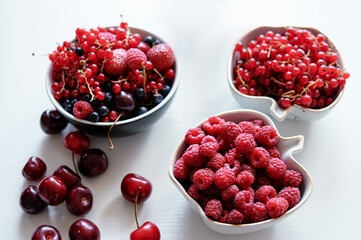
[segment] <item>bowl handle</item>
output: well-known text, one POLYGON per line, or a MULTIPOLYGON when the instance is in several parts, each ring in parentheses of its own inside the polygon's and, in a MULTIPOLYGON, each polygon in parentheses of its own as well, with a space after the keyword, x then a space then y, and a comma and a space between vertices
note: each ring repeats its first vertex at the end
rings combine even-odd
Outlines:
POLYGON ((281 109, 276 102, 276 100, 275 102, 273 99, 272 104, 270 108, 270 111, 273 116, 274 117, 278 120, 281 121, 283 121, 286 117, 288 113, 289 109, 281 109))
POLYGON ((283 139, 286 140, 287 150, 288 153, 290 154, 302 151, 304 144, 304 137, 301 135, 285 138, 283 139))

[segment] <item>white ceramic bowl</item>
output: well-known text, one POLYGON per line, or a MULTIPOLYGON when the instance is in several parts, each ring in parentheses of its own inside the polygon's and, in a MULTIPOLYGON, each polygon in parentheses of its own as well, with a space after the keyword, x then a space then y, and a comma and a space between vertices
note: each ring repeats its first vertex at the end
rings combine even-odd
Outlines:
MULTIPOLYGON (((293 153, 301 151, 303 149, 304 137, 300 135, 291 137, 283 137, 279 135, 279 140, 276 146, 280 150, 281 158, 286 164, 288 169, 299 171, 302 175, 303 181, 299 187, 301 194, 301 198, 299 203, 280 217, 266 220, 261 222, 245 224, 237 224, 239 225, 221 223, 208 218, 205 214, 201 206, 192 198, 188 195, 186 190, 174 176, 173 169, 176 160, 180 158, 187 145, 187 144, 183 138, 174 151, 169 168, 169 175, 172 181, 194 211, 198 213, 205 224, 214 231, 224 234, 242 234, 261 230, 272 226, 285 219, 302 206, 309 198, 313 188, 313 185, 311 177, 307 171, 293 158, 293 153)), ((264 125, 268 125, 275 126, 271 119, 264 114, 253 110, 241 109, 243 110, 230 111, 218 114, 216 115, 228 121, 232 121, 237 123, 242 121, 246 121, 255 119, 259 119, 263 121, 264 125)), ((202 125, 207 119, 199 123, 195 127, 201 127, 202 125)))
MULTIPOLYGON (((344 87, 339 89, 339 92, 333 103, 321 109, 304 108, 296 105, 286 109, 281 108, 273 98, 265 96, 252 96, 241 93, 234 85, 233 80, 233 69, 240 58, 240 54, 233 49, 228 64, 228 82, 233 96, 238 103, 243 107, 257 110, 267 114, 270 113, 276 120, 281 121, 285 119, 297 119, 305 121, 312 121, 320 119, 330 112, 330 111, 339 101, 344 91, 344 87)), ((254 29, 243 36, 240 40, 246 47, 251 40, 255 40, 260 34, 264 34, 270 30, 276 33, 284 33, 287 29, 284 27, 273 27, 265 26, 254 29)), ((342 60, 340 55, 334 44, 326 37, 326 40, 338 56, 338 63, 341 68, 344 68, 342 60)), ((318 30, 313 28, 301 27, 294 27, 308 30, 315 35, 322 33, 318 30)))

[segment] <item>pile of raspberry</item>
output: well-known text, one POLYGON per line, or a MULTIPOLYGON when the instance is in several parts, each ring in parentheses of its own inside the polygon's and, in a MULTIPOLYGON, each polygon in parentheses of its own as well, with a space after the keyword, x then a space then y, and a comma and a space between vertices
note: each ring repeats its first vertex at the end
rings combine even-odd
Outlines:
POLYGON ((260 120, 244 121, 237 123, 225 120, 216 116, 212 116, 199 128, 193 128, 188 130, 185 136, 187 146, 182 155, 175 163, 173 171, 175 177, 187 191, 190 197, 199 203, 208 217, 219 222, 233 224, 242 224, 259 222, 271 218, 277 218, 299 203, 301 195, 299 187, 303 179, 300 172, 288 169, 282 160, 277 145, 279 137, 274 127, 265 124, 260 120))
POLYGON ((339 58, 337 53, 330 44, 324 35, 320 34, 316 35, 307 30, 288 27, 282 34, 269 31, 264 34, 260 34, 256 39, 249 42, 246 47, 241 41, 236 44, 235 49, 236 64, 233 70, 233 82, 238 91, 244 94, 255 96, 268 96, 274 98, 278 103, 280 107, 286 109, 293 105, 297 105, 306 108, 320 109, 329 105, 333 102, 345 85, 346 80, 350 77, 349 73, 344 71, 339 64, 339 58))
POLYGON ((145 113, 163 101, 171 89, 175 75, 175 60, 173 51, 168 45, 151 36, 142 36, 138 33, 133 33, 126 22, 122 22, 119 27, 112 27, 106 28, 100 27, 88 29, 76 28, 76 40, 71 42, 65 41, 48 56, 52 63, 52 90, 54 98, 61 104, 64 109, 78 118, 98 122, 105 122, 114 121, 118 119, 127 119, 145 113))

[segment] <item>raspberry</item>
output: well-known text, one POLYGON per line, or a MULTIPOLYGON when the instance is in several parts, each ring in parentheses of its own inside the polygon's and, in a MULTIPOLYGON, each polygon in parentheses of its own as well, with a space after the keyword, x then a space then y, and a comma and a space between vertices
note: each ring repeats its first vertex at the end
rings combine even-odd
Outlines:
POLYGON ((253 174, 246 170, 239 173, 236 178, 236 183, 241 189, 245 189, 252 185, 253 181, 254 183, 254 178, 253 174))
POLYGON ((197 168, 192 168, 194 169, 190 168, 191 170, 190 171, 189 178, 190 182, 194 183, 193 180, 194 175, 196 171, 200 170, 202 168, 195 167, 197 168))
POLYGON ((280 191, 278 195, 278 197, 282 197, 286 199, 287 200, 289 209, 293 207, 299 203, 300 199, 300 192, 298 188, 294 187, 286 187, 280 191))
POLYGON ((241 129, 236 123, 228 121, 228 122, 223 123, 221 126, 221 134, 226 142, 230 144, 234 144, 233 143, 236 138, 242 131, 241 129))
POLYGON ((182 157, 183 158, 186 165, 194 167, 202 167, 204 166, 206 162, 206 158, 200 155, 199 150, 199 145, 197 144, 192 144, 194 145, 190 145, 185 152, 182 157))
POLYGON ((225 120, 220 118, 216 116, 211 116, 213 117, 209 117, 207 121, 203 123, 203 128, 207 134, 214 136, 215 136, 219 135, 221 131, 219 126, 225 122, 225 120))
POLYGON ((256 174, 256 171, 251 165, 244 163, 240 165, 241 169, 241 171, 245 171, 243 170, 249 171, 255 178, 256 174))
POLYGON ((199 190, 195 185, 196 184, 191 184, 193 185, 190 185, 187 191, 187 194, 195 200, 195 201, 200 202, 204 200, 205 198, 205 197, 204 193, 199 190))
POLYGON ((298 187, 301 183, 303 179, 303 178, 300 172, 293 170, 286 170, 286 172, 283 179, 283 185, 285 186, 289 186, 298 187))
POLYGON ((280 155, 279 149, 278 151, 277 147, 273 146, 269 147, 264 148, 269 152, 270 158, 278 158, 282 157, 280 155))
POLYGON ((193 181, 197 188, 201 190, 205 190, 206 189, 212 185, 214 181, 214 173, 211 169, 203 168, 205 169, 201 169, 195 172, 193 177, 193 181))
POLYGON ((273 146, 277 143, 279 138, 277 132, 275 128, 271 126, 262 126, 258 131, 255 136, 256 141, 261 144, 267 146, 273 146))
POLYGON ((254 127, 258 127, 261 128, 263 125, 263 121, 258 119, 253 120, 252 123, 256 126, 254 127))
POLYGON ((173 168, 173 173, 176 179, 181 180, 187 180, 189 178, 190 172, 190 167, 185 164, 183 158, 181 158, 177 160, 173 168))
POLYGON ((233 148, 231 149, 227 152, 226 152, 224 156, 225 158, 225 163, 231 165, 233 165, 236 160, 238 160, 240 163, 243 162, 243 158, 240 155, 236 148, 233 148))
POLYGON ((131 70, 136 70, 142 67, 142 63, 143 65, 147 60, 147 58, 144 52, 136 48, 131 48, 127 50, 126 55, 126 62, 128 66, 131 70))
POLYGON ((242 154, 247 154, 253 152, 254 148, 255 148, 256 144, 252 135, 248 133, 242 133, 238 135, 235 140, 235 146, 238 152, 242 154))
POLYGON ((271 181, 267 175, 263 172, 257 172, 254 183, 253 182, 253 186, 256 190, 257 189, 265 185, 272 185, 271 182, 271 181))
POLYGON ((234 184, 226 188, 221 190, 221 197, 223 201, 229 201, 234 199, 235 195, 239 192, 239 188, 237 187, 238 186, 234 184))
POLYGON ((214 156, 209 159, 207 163, 207 167, 210 168, 217 170, 220 168, 224 166, 225 160, 225 159, 222 154, 218 153, 217 152, 214 156))
POLYGON ((252 122, 248 121, 243 121, 238 124, 242 130, 242 133, 246 133, 250 134, 254 136, 256 133, 256 128, 254 124, 252 122))
POLYGON ((80 119, 87 119, 94 110, 90 103, 85 101, 78 101, 74 104, 73 111, 74 116, 80 119))
POLYGON ((112 51, 113 53, 113 57, 110 59, 106 59, 106 61, 104 63, 104 69, 107 74, 114 77, 117 77, 123 74, 127 71, 126 56, 126 50, 125 50, 121 48, 120 49, 116 49, 112 51))
POLYGON ((240 162, 237 160, 235 160, 234 163, 232 170, 234 171, 235 175, 238 175, 241 170, 240 162))
POLYGON ((255 194, 255 198, 256 200, 265 204, 271 199, 277 196, 276 190, 275 190, 273 186, 268 185, 264 185, 256 190, 255 194))
POLYGON ((272 179, 278 179, 283 178, 284 174, 285 175, 287 167, 284 162, 280 159, 276 158, 271 158, 268 163, 266 167, 266 174, 272 179))
POLYGON ((209 201, 204 209, 205 215, 212 218, 216 220, 221 216, 222 206, 221 202, 219 200, 213 199, 209 201))
POLYGON ((213 184, 214 185, 212 185, 208 188, 205 190, 205 193, 209 196, 219 196, 221 195, 221 191, 218 187, 213 184))
POLYGON ((242 213, 235 209, 233 209, 227 216, 227 223, 232 224, 238 224, 242 223, 243 219, 243 215, 242 213))
POLYGON ((228 167, 230 166, 226 166, 217 170, 214 177, 214 181, 216 186, 220 189, 224 189, 229 186, 235 183, 235 174, 233 170, 228 167))
POLYGON ((249 157, 249 161, 252 167, 257 169, 266 167, 269 161, 270 157, 268 151, 266 150, 262 147, 256 147, 249 157))
POLYGON ((159 71, 164 71, 170 68, 174 65, 175 61, 175 59, 174 54, 172 50, 168 45, 164 44, 158 44, 148 50, 147 55, 148 60, 152 62, 154 67, 155 68, 159 71))
POLYGON ((250 221, 253 222, 259 222, 264 221, 267 217, 268 216, 267 213, 266 205, 260 202, 256 202, 253 206, 252 213, 250 215, 250 221))
POLYGON ((202 129, 198 128, 192 128, 188 130, 185 136, 185 140, 189 145, 196 144, 201 144, 201 142, 205 136, 205 134, 202 129))
POLYGON ((234 207, 243 213, 248 213, 252 210, 254 198, 250 191, 245 190, 243 190, 238 193, 237 194, 234 199, 234 207))
POLYGON ((226 143, 221 135, 218 135, 216 138, 217 141, 219 146, 219 150, 217 151, 221 152, 224 152, 228 150, 229 149, 229 145, 226 143))
POLYGON ((221 223, 227 223, 227 217, 229 213, 228 211, 224 210, 222 210, 221 215, 221 217, 217 220, 221 223))
POLYGON ((207 157, 213 157, 217 152, 219 148, 218 142, 216 140, 213 136, 207 136, 202 139, 200 147, 200 154, 207 157))
POLYGON ((251 187, 246 188, 245 190, 250 192, 253 197, 254 197, 255 193, 253 188, 251 187))
POLYGON ((282 197, 276 197, 271 199, 267 202, 266 206, 268 214, 270 217, 275 218, 280 216, 286 212, 288 208, 288 203, 286 199, 282 197))
POLYGON ((222 203, 223 209, 230 212, 230 211, 234 209, 234 201, 232 200, 228 201, 223 201, 222 203))
POLYGON ((110 43, 115 43, 116 41, 116 35, 109 32, 100 32, 98 36, 100 38, 102 37, 110 43))

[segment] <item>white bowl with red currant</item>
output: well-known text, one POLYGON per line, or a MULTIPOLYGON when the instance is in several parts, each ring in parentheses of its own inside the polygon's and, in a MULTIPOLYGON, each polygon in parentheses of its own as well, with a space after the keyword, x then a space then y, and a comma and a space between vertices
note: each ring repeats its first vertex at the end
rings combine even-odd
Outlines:
POLYGON ((131 134, 146 129, 159 119, 165 112, 174 96, 178 86, 180 68, 173 50, 159 37, 145 30, 129 27, 126 22, 122 22, 119 27, 100 27, 88 29, 76 28, 76 39, 70 42, 66 41, 48 56, 51 61, 46 78, 46 84, 47 92, 51 101, 58 111, 63 115, 76 127, 88 133, 105 134, 111 128, 115 135, 131 134))
POLYGON ((267 116, 257 111, 243 109, 221 113, 208 118, 187 131, 184 138, 177 147, 172 157, 169 169, 170 178, 192 208, 196 211, 207 226, 217 232, 225 234, 240 234, 257 231, 274 225, 289 216, 306 202, 310 196, 313 186, 311 176, 293 157, 293 153, 303 150, 304 136, 284 137, 279 135, 272 120, 267 116))
POLYGON ((242 37, 233 50, 228 65, 228 82, 234 97, 242 106, 271 114, 277 120, 282 121, 287 118, 311 121, 319 119, 326 115, 339 101, 344 91, 346 81, 351 75, 345 71, 343 63, 339 53, 335 46, 326 36, 316 29, 312 28, 280 27, 259 27, 249 32, 242 37))

